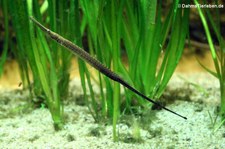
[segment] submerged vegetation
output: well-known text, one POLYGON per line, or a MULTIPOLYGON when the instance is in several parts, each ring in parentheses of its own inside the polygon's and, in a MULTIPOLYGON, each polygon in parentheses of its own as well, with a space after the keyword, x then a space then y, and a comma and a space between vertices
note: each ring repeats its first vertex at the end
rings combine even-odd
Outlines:
MULTIPOLYGON (((222 119, 222 122, 220 123, 224 123, 225 121, 225 41, 223 37, 222 37, 220 21, 221 20, 221 16, 219 10, 220 9, 216 9, 215 14, 215 19, 213 19, 212 12, 208 9, 205 10, 198 8, 198 10, 205 32, 207 38, 211 53, 215 68, 216 72, 213 71, 202 65, 207 71, 219 80, 220 88, 221 100, 220 111, 219 113, 222 119), (220 47, 217 51, 215 48, 215 44, 213 42, 211 34, 209 29, 209 25, 212 28, 220 47)), ((198 4, 198 2, 199 1, 195 0, 195 4, 198 4)), ((216 1, 217 6, 218 5, 218 1, 216 1)), ((204 0, 204 3, 206 3, 206 0, 204 0)))
MULTIPOLYGON (((45 104, 51 113, 54 123, 55 129, 62 129, 64 124, 64 112, 63 101, 68 97, 68 91, 72 54, 56 43, 49 41, 39 29, 35 28, 29 17, 33 16, 45 26, 84 49, 108 68, 112 70, 132 86, 139 91, 148 97, 157 101, 160 97, 165 89, 168 82, 173 74, 182 54, 188 32, 189 18, 189 9, 178 8, 178 4, 190 3, 189 0, 182 1, 178 0, 174 0, 167 12, 165 16, 163 12, 163 4, 162 0, 127 0, 115 0, 117 1, 99 0, 94 1, 86 0, 72 0, 68 1, 58 0, 45 0, 37 1, 33 0, 27 1, 16 0, 10 3, 6 0, 1 0, 1 6, 4 16, 4 27, 5 31, 4 46, 0 62, 0 75, 2 72, 3 64, 7 56, 8 47, 11 48, 9 44, 9 22, 12 22, 13 31, 15 32, 17 46, 12 49, 20 68, 20 72, 24 88, 28 87, 30 92, 31 98, 38 97, 40 106, 45 104), (127 57, 127 64, 122 61, 122 57, 127 57)), ((91 73, 88 66, 83 60, 78 58, 78 63, 81 82, 84 96, 84 100, 95 121, 98 122, 104 119, 109 120, 113 126, 113 137, 116 142, 118 139, 118 132, 116 128, 121 113, 134 113, 134 109, 141 108, 147 110, 153 105, 132 92, 98 72, 91 73), (100 91, 100 97, 97 99, 92 84, 97 83, 100 91)), ((212 26, 218 38, 221 48, 220 55, 216 55, 209 33, 207 36, 216 68, 217 73, 209 71, 219 79, 221 87, 221 114, 224 118, 225 113, 224 58, 224 40, 220 34, 220 30, 213 21, 210 13, 206 11, 212 26)), ((132 138, 141 142, 138 122, 134 121, 132 138)), ((204 23, 205 18, 201 13, 201 9, 199 9, 200 15, 204 23)), ((207 24, 203 24, 207 33, 207 24)))

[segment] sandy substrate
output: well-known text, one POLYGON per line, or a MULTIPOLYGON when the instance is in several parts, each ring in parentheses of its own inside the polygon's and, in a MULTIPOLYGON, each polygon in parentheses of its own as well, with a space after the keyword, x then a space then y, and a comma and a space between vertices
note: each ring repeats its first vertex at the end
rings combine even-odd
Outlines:
MULTIPOLYGON (((210 114, 215 121, 217 107, 219 104, 219 86, 217 80, 207 74, 180 75, 176 74, 171 80, 167 89, 163 96, 167 100, 171 100, 171 104, 167 105, 167 107, 187 117, 187 120, 182 119, 164 110, 154 112, 156 117, 154 120, 147 115, 136 117, 131 120, 127 121, 121 118, 121 122, 118 125, 120 136, 120 141, 115 143, 112 138, 112 126, 108 124, 104 123, 99 124, 95 123, 87 108, 76 104, 75 100, 82 96, 79 80, 71 81, 71 88, 74 92, 70 102, 65 107, 65 112, 68 118, 64 130, 56 132, 52 124, 52 120, 49 111, 44 108, 32 109, 25 113, 17 107, 26 104, 29 97, 26 92, 16 91, 1 91, 0 100, 0 148, 68 148, 87 149, 98 148, 132 149, 166 148, 170 149, 175 148, 186 148, 197 149, 206 148, 210 149, 221 148, 225 148, 225 127, 223 126, 215 132, 214 130, 213 123, 210 118, 210 114), (144 128, 137 120, 142 119, 147 120, 144 128), (140 128, 140 136, 135 139, 138 133, 136 128, 140 128), (17 115, 12 113, 16 111, 17 115), (201 84, 198 86, 195 84, 201 84)), ((215 125, 219 125, 219 117, 215 125)))

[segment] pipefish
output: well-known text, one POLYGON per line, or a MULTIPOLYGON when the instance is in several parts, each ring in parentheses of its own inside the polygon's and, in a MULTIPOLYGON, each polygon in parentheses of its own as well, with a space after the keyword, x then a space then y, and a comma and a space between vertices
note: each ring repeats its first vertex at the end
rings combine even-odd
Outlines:
POLYGON ((50 36, 50 38, 57 42, 58 43, 62 46, 66 48, 74 54, 88 63, 93 67, 106 76, 122 85, 128 89, 141 97, 146 100, 163 109, 180 117, 184 119, 188 119, 187 118, 165 107, 151 99, 146 96, 130 85, 125 81, 118 75, 112 71, 100 62, 100 61, 93 57, 87 52, 81 48, 70 41, 64 38, 58 34, 45 27, 39 22, 31 16, 30 19, 31 20, 46 34, 50 36))

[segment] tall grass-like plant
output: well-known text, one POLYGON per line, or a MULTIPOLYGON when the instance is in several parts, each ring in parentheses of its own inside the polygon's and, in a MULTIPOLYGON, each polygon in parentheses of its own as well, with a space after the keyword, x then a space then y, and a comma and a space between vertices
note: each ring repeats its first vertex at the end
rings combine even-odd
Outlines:
POLYGON ((16 0, 8 5, 12 19, 14 29, 16 33, 16 37, 18 45, 18 49, 13 49, 19 64, 21 71, 21 75, 24 85, 29 84, 27 85, 31 86, 31 80, 28 74, 29 68, 30 68, 32 72, 33 82, 33 87, 31 91, 34 95, 39 97, 41 96, 47 100, 42 101, 47 105, 51 113, 54 123, 55 129, 61 129, 64 123, 63 116, 63 99, 66 98, 68 88, 69 78, 69 70, 71 55, 70 53, 66 51, 61 49, 57 44, 53 43, 48 44, 43 34, 40 30, 34 30, 33 23, 29 21, 29 16, 35 16, 41 20, 43 13, 48 13, 49 15, 45 21, 50 21, 50 28, 55 31, 60 33, 69 39, 74 39, 72 35, 67 31, 75 27, 70 25, 73 20, 73 15, 68 16, 68 12, 64 10, 69 10, 73 13, 74 8, 69 9, 66 1, 55 1, 53 0, 45 1, 42 6, 36 1, 24 1, 16 0))
POLYGON ((9 28, 8 15, 7 0, 4 0, 0 2, 0 3, 2 7, 1 7, 3 11, 1 12, 3 12, 4 20, 4 44, 0 59, 0 76, 2 75, 3 71, 3 67, 7 57, 8 48, 9 44, 9 28))
MULTIPOLYGON (((81 8, 84 13, 84 19, 86 22, 88 40, 90 53, 95 55, 99 60, 109 68, 113 68, 114 71, 122 76, 126 81, 146 95, 151 98, 157 99, 160 97, 173 73, 180 58, 182 53, 188 28, 188 22, 189 10, 178 9, 179 0, 174 1, 168 14, 162 22, 162 1, 154 0, 150 2, 146 0, 136 1, 123 0, 114 2, 103 0, 92 1, 84 0, 81 3, 81 8), (128 59, 128 70, 122 62, 122 52, 124 52, 128 59), (170 37, 167 44, 166 39, 170 37)), ((114 140, 117 139, 115 128, 120 111, 122 102, 119 98, 119 89, 116 84, 112 84, 110 80, 104 76, 99 75, 99 81, 101 94, 102 114, 104 116, 111 117, 113 120, 114 132, 114 140), (106 93, 103 92, 103 87, 106 87, 106 93)), ((134 94, 129 91, 125 90, 126 96, 126 109, 131 109, 131 100, 135 98, 134 94)), ((139 105, 143 106, 147 103, 138 97, 139 105)), ((95 111, 96 114, 99 111, 95 111)))
MULTIPOLYGON (((92 54, 96 54, 98 59, 109 68, 112 67, 115 72, 118 72, 118 63, 121 61, 120 56, 120 31, 119 27, 122 25, 118 24, 121 22, 122 10, 121 4, 113 1, 107 1, 103 0, 91 1, 85 0, 81 2, 81 7, 84 13, 84 20, 87 20, 88 39, 90 51, 92 54), (119 11, 115 10, 119 7, 119 11), (112 61, 113 66, 110 65, 112 61)), ((110 80, 104 76, 99 74, 99 80, 101 96, 102 114, 103 118, 108 116, 113 118, 113 136, 114 140, 118 139, 116 131, 116 124, 118 119, 119 113, 120 101, 119 103, 120 93, 120 88, 118 83, 112 84, 110 80), (106 97, 103 89, 105 83, 106 89, 106 97)), ((99 113, 96 110, 95 113, 99 113)))
POLYGON ((129 66, 129 73, 130 79, 135 86, 145 94, 154 99, 158 99, 163 92, 175 69, 178 62, 182 54, 186 37, 188 30, 188 23, 189 11, 188 9, 184 10, 178 8, 179 1, 173 1, 172 5, 169 10, 168 14, 162 22, 162 1, 154 0, 150 2, 145 0, 139 2, 135 1, 132 4, 130 1, 126 1, 126 14, 123 20, 123 38, 128 58, 129 66), (169 37, 168 43, 166 43, 166 39, 169 37))
MULTIPOLYGON (((216 12, 216 20, 213 19, 212 15, 209 10, 209 9, 204 10, 198 7, 198 10, 206 35, 210 48, 211 54, 214 64, 216 72, 215 72, 209 69, 202 65, 207 71, 218 79, 220 84, 221 103, 220 110, 220 114, 222 118, 223 123, 224 122, 225 116, 225 41, 221 34, 220 25, 220 18, 219 9, 216 9, 215 14, 216 12), (220 47, 219 51, 216 51, 214 45, 211 34, 209 28, 209 24, 212 26, 214 32, 219 43, 220 47), (209 23, 207 22, 208 19, 209 23)), ((195 4, 197 5, 199 4, 197 0, 194 0, 195 4)), ((218 5, 218 1, 216 1, 217 6, 218 5)), ((206 1, 203 2, 206 3, 206 1)))

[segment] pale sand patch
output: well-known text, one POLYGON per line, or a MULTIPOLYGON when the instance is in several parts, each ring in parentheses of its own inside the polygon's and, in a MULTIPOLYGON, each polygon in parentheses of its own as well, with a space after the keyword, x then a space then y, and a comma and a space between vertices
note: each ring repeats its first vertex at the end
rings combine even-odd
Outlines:
MULTIPOLYGON (((164 96, 168 100, 176 100, 173 103, 168 105, 167 107, 187 117, 189 120, 184 120, 171 114, 163 110, 156 112, 157 119, 152 122, 149 122, 149 130, 140 129, 141 140, 142 139, 141 143, 126 143, 122 141, 116 143, 112 141, 112 125, 100 124, 95 123, 92 117, 85 106, 77 106, 73 100, 82 96, 79 81, 75 80, 71 82, 74 92, 71 102, 65 106, 65 113, 69 116, 64 130, 56 132, 53 127, 49 110, 41 108, 33 110, 26 114, 21 113, 7 118, 2 118, 8 116, 3 114, 16 106, 25 104, 28 97, 27 93, 23 93, 19 91, 1 93, 0 98, 0 117, 0 148, 61 148, 87 149, 98 148, 132 149, 163 148, 189 148, 193 149, 206 148, 212 149, 217 148, 225 148, 225 127, 223 126, 213 134, 212 124, 208 112, 210 112, 213 118, 216 116, 214 112, 218 104, 219 106, 219 86, 217 80, 207 74, 201 74, 183 75, 181 76, 194 83, 199 83, 202 90, 186 82, 177 75, 174 75, 164 96)), ((125 123, 118 124, 121 136, 128 139, 132 137, 133 127, 125 123)))

